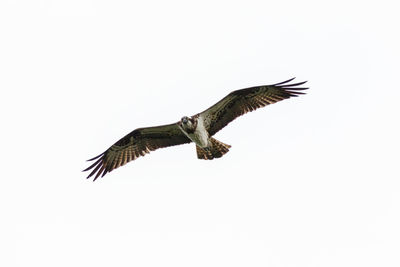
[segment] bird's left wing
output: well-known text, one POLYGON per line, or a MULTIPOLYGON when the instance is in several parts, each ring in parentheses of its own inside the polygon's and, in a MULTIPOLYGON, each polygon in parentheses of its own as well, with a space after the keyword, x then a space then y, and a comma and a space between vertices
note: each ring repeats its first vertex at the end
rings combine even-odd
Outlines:
POLYGON ((103 153, 87 161, 97 160, 94 163, 83 171, 87 171, 93 169, 87 177, 88 179, 95 174, 94 181, 101 175, 101 177, 115 169, 126 164, 126 163, 157 149, 191 142, 191 140, 182 133, 182 132, 176 122, 172 124, 145 128, 139 128, 133 131, 118 141, 103 153))

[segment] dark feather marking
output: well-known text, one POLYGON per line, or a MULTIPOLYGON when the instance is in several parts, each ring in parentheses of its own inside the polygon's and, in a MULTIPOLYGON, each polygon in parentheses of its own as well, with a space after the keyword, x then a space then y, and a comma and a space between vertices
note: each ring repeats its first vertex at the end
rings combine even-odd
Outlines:
POLYGON ((293 87, 305 84, 307 81, 304 81, 302 82, 291 84, 284 85, 284 87, 293 87))
POLYGON ((103 164, 102 166, 100 165, 98 166, 101 166, 101 169, 98 171, 94 179, 94 181, 98 178, 105 168, 105 167, 103 164))
POLYGON ((101 154, 93 158, 86 160, 88 161, 92 161, 104 155, 104 153, 101 154))
POLYGON ((294 90, 298 91, 310 89, 307 87, 301 87, 295 88, 285 87, 281 89, 290 90, 294 90))
POLYGON ((128 162, 132 160, 133 160, 131 148, 129 148, 128 158, 128 162))
POLYGON ((117 161, 117 168, 121 166, 122 159, 122 155, 123 151, 120 153, 119 153, 117 161))
POLYGON ((126 149, 123 153, 123 158, 122 165, 125 165, 127 162, 128 157, 127 154, 128 151, 126 149))
POLYGON ((274 84, 271 86, 276 86, 284 84, 290 82, 296 78, 297 77, 294 77, 290 79, 279 83, 274 84))
POLYGON ((98 160, 87 168, 82 171, 87 171, 94 167, 96 165, 101 161, 103 160, 101 159, 98 160))
POLYGON ((101 164, 98 164, 89 175, 87 178, 88 178, 94 174, 101 166, 101 164))

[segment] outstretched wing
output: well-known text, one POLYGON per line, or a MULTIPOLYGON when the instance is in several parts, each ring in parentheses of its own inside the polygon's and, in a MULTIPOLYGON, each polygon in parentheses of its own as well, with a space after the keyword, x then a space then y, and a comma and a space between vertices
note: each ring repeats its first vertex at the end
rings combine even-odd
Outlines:
POLYGON ((277 84, 252 87, 238 90, 232 92, 214 105, 199 114, 204 120, 204 125, 211 136, 220 130, 236 118, 246 113, 291 97, 294 97, 304 93, 300 91, 308 89, 304 87, 297 87, 302 85, 307 82, 302 82, 290 84, 290 83, 294 78, 277 84))
POLYGON ((93 169, 87 178, 95 175, 94 180, 96 180, 101 174, 102 178, 107 173, 117 168, 126 164, 126 163, 157 149, 191 142, 191 140, 183 134, 176 123, 173 124, 136 129, 118 141, 103 153, 87 161, 97 160, 94 163, 83 171, 87 171, 93 169))

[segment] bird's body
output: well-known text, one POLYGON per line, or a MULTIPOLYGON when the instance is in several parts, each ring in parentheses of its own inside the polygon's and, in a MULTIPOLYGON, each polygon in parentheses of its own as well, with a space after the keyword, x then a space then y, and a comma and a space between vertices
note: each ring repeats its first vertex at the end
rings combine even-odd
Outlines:
POLYGON ((198 146, 202 148, 207 148, 210 144, 209 137, 210 137, 205 127, 204 126, 204 120, 202 116, 195 115, 190 118, 187 118, 187 124, 182 121, 186 121, 183 117, 181 121, 178 125, 181 131, 193 142, 198 146))
POLYGON ((276 84, 252 87, 234 91, 206 110, 190 117, 184 116, 179 122, 167 125, 143 128, 136 129, 118 141, 103 153, 89 160, 97 160, 84 171, 93 169, 87 178, 95 175, 94 180, 119 167, 126 164, 128 162, 159 148, 194 142, 196 145, 196 150, 198 158, 208 160, 221 157, 228 152, 231 146, 223 143, 211 137, 217 132, 237 117, 261 107, 295 96, 302 94, 301 90, 307 89, 299 86, 306 82, 302 82, 293 84, 287 84, 294 79, 292 79, 276 84))
POLYGON ((210 159, 217 158, 221 157, 228 152, 231 146, 223 143, 211 137, 204 124, 204 118, 201 114, 197 114, 189 118, 185 116, 181 120, 178 124, 179 128, 190 140, 196 144, 197 155, 199 159, 210 159))

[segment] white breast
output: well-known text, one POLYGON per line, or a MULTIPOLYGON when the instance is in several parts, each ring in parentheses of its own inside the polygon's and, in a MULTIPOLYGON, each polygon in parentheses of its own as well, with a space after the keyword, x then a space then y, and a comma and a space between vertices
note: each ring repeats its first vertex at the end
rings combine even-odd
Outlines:
POLYGON ((195 143, 201 147, 207 147, 209 143, 209 135, 204 126, 204 121, 202 117, 200 116, 198 119, 198 121, 196 129, 193 135, 194 135, 195 143))

